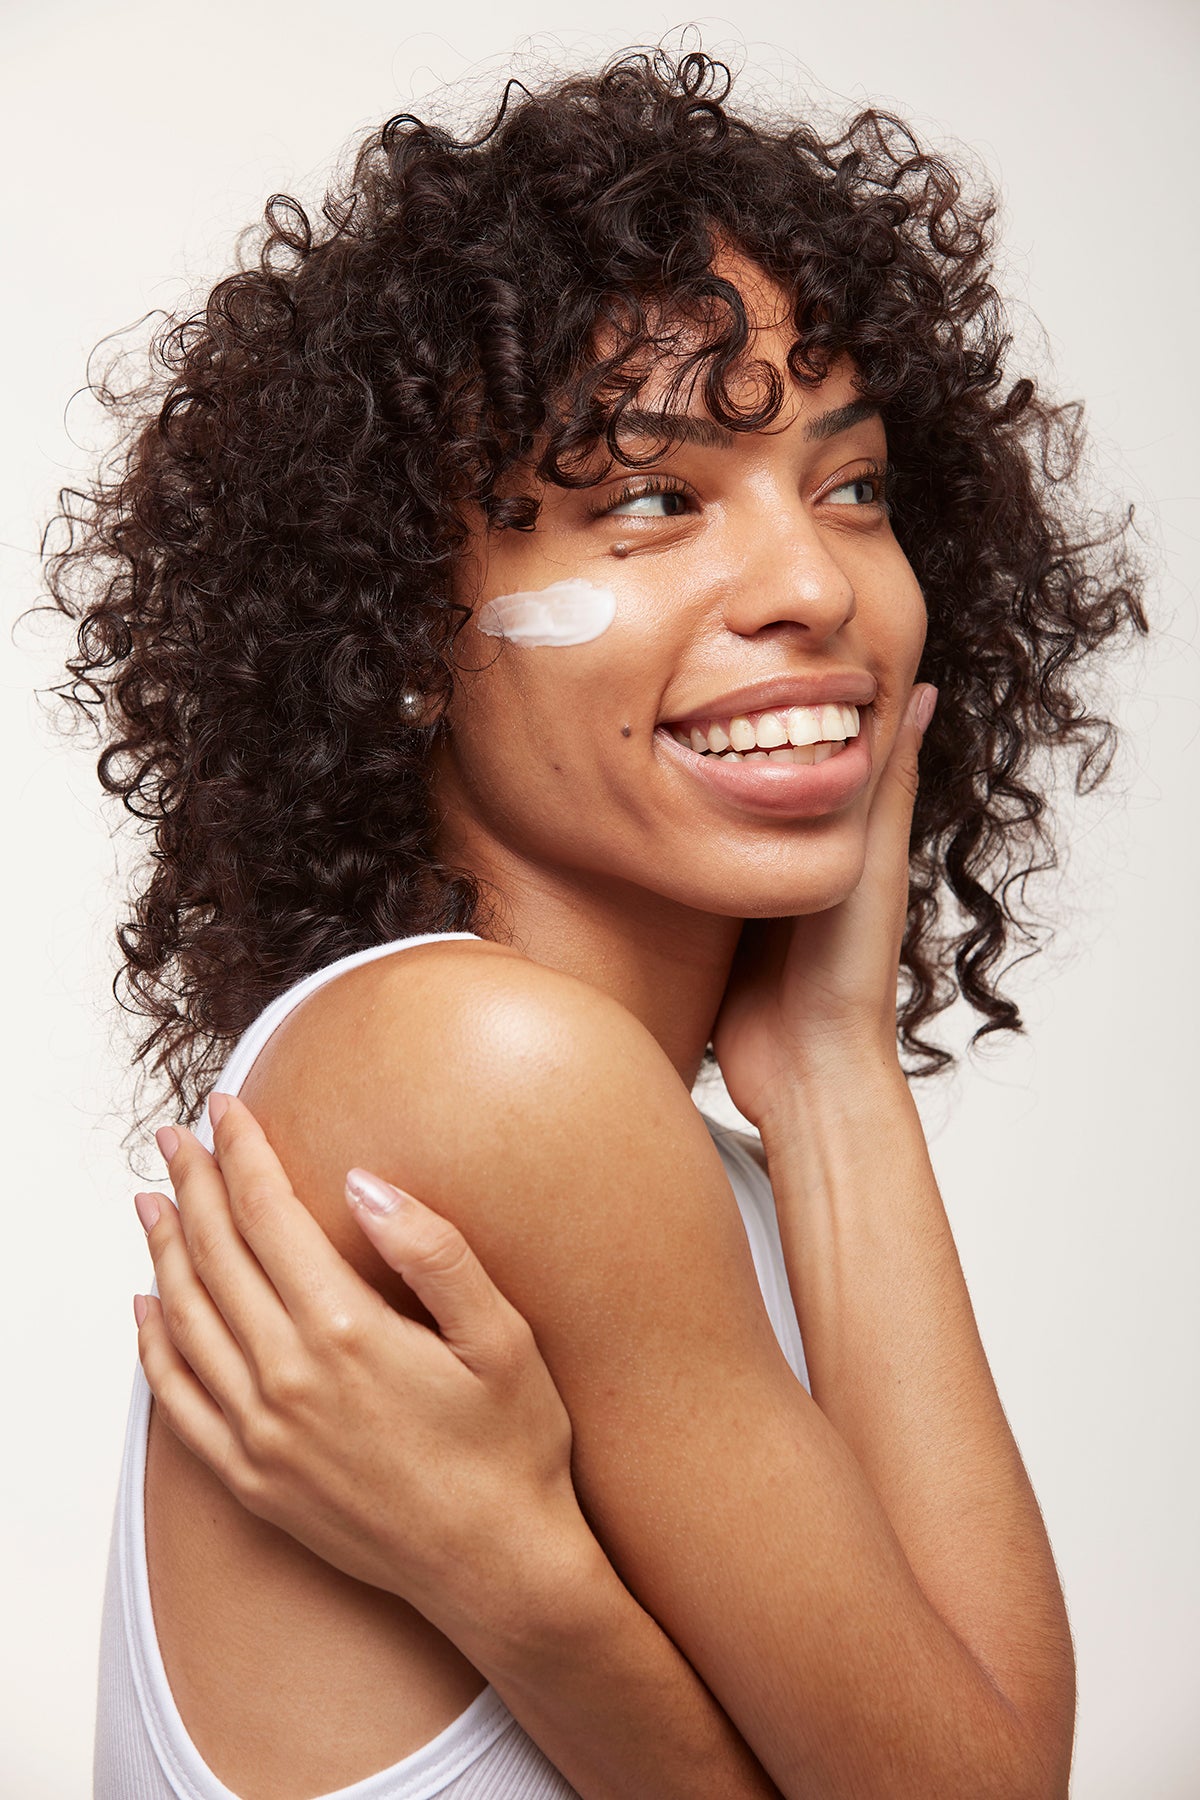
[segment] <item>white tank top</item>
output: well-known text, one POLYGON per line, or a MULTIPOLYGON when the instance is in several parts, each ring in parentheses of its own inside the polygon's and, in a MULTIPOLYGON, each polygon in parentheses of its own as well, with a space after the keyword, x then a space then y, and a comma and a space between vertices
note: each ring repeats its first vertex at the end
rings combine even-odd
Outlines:
MULTIPOLYGON (((158 1643, 149 1592, 144 1525, 144 1482, 151 1393, 137 1362, 110 1546, 101 1635, 93 1800, 238 1800, 206 1765, 188 1734, 169 1687, 158 1643)), ((576 1800, 576 1792, 525 1732, 489 1684, 456 1720, 420 1749, 396 1763, 319 1800, 576 1800)), ((725 1168, 743 1219, 766 1310, 788 1363, 807 1389, 808 1379, 798 1324, 789 1291, 770 1184, 765 1174, 732 1133, 702 1114, 725 1168)), ((237 1095, 262 1047, 289 1012, 317 987, 350 968, 407 947, 443 939, 477 939, 473 932, 419 934, 352 953, 304 978, 274 1000, 242 1034, 214 1087, 237 1095)), ((201 1142, 211 1151, 211 1130, 206 1111, 194 1129, 201 1142)))

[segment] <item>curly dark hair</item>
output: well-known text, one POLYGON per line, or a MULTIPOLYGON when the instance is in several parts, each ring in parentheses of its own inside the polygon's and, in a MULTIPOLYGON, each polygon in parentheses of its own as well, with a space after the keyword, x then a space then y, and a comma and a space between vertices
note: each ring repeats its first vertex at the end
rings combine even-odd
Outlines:
POLYGON ((144 1075, 163 1075, 184 1119, 193 1119, 231 1044, 270 998, 307 972, 372 943, 419 931, 478 929, 479 885, 437 859, 426 772, 442 721, 414 727, 396 702, 406 688, 448 701, 464 607, 450 592, 472 502, 495 530, 534 528, 537 500, 512 488, 519 473, 577 486, 600 444, 619 462, 616 423, 665 345, 666 314, 699 325, 671 391, 698 374, 709 413, 735 430, 762 430, 786 397, 777 373, 755 411, 735 411, 725 383, 749 339, 740 293, 713 272, 715 245, 733 246, 781 283, 794 302, 790 373, 811 387, 845 354, 888 429, 893 527, 924 592, 930 627, 919 675, 941 692, 921 758, 897 1027, 909 1074, 931 1074, 956 1059, 919 1032, 960 993, 984 1017, 971 1039, 1025 1028, 996 971, 1011 936, 1036 941, 1016 909, 1029 873, 1056 866, 1044 752, 1075 746, 1074 789, 1085 793, 1109 773, 1117 735, 1081 688, 1082 662, 1125 628, 1148 631, 1128 509, 1100 524, 1079 498, 1082 407, 1047 402, 1029 377, 1002 388, 1011 335, 992 278, 993 191, 977 194, 896 115, 869 106, 825 138, 814 124, 733 113, 730 68, 698 50, 676 56, 657 46, 530 88, 510 80, 486 128, 468 140, 406 112, 370 134, 314 219, 290 196, 274 195, 238 264, 191 317, 169 317, 153 337, 151 376, 119 392, 109 371, 95 391, 120 424, 118 449, 86 491, 64 488, 42 545, 53 606, 77 623, 68 683, 50 690, 97 723, 100 779, 154 840, 130 917, 118 926, 117 1000, 153 1025, 136 1047, 144 1075), (598 328, 616 332, 616 350, 596 358, 598 328))

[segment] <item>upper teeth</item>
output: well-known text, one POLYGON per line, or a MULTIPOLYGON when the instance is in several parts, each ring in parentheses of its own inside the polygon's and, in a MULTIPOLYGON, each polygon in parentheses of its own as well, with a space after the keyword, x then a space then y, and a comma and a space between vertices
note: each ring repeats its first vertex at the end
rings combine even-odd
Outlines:
POLYGON ((853 704, 830 703, 819 706, 799 706, 781 711, 768 711, 670 728, 677 741, 689 745, 696 753, 733 751, 769 750, 783 745, 808 746, 824 742, 840 742, 856 736, 859 730, 859 711, 853 704))

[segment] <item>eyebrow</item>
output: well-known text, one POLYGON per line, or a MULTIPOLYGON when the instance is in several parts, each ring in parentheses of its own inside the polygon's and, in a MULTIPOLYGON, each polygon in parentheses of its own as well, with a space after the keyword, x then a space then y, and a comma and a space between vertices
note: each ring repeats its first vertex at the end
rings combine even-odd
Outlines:
MULTIPOLYGON (((636 436, 669 436, 680 442, 715 449, 730 449, 740 434, 726 428, 705 416, 672 411, 656 411, 629 407, 622 413, 619 423, 620 429, 636 436)), ((802 434, 807 441, 819 441, 833 437, 868 419, 881 416, 878 404, 860 398, 809 420, 802 434)))

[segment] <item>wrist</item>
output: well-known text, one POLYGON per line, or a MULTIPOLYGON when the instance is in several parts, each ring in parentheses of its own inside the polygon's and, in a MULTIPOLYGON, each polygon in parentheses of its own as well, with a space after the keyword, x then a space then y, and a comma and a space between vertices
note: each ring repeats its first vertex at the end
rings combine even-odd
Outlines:
POLYGON ((902 1107, 907 1110, 915 1105, 894 1041, 883 1047, 859 1040, 849 1044, 829 1040, 805 1046, 790 1059, 786 1075, 774 1084, 756 1122, 766 1151, 785 1148, 800 1136, 809 1136, 816 1116, 869 1118, 902 1107))
POLYGON ((528 1596, 519 1633, 507 1633, 502 1647, 505 1665, 499 1672, 515 1686, 526 1684, 535 1691, 564 1666, 592 1668, 605 1645, 630 1624, 630 1612, 642 1610, 617 1575, 602 1547, 589 1531, 566 1549, 560 1561, 548 1571, 536 1594, 528 1596))
POLYGON ((470 1600, 471 1612, 452 1621, 434 1620, 490 1681, 514 1686, 535 1682, 564 1655, 578 1656, 586 1642, 610 1625, 616 1588, 628 1605, 631 1600, 581 1513, 544 1530, 523 1535, 519 1553, 493 1572, 484 1594, 477 1585, 470 1600))

